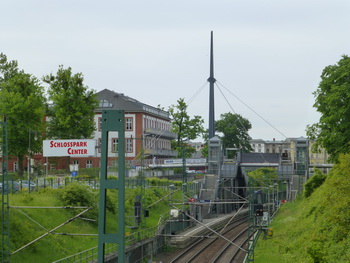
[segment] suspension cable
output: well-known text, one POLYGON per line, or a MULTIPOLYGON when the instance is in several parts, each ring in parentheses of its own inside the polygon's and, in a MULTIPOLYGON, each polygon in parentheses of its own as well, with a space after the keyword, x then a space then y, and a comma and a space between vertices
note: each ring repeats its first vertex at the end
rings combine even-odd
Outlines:
POLYGON ((215 82, 219 84, 232 95, 244 105, 259 117, 275 130, 279 133, 285 138, 287 138, 287 136, 285 135, 274 126, 268 121, 258 113, 251 107, 237 96, 229 90, 222 84, 219 82, 217 81, 215 82))

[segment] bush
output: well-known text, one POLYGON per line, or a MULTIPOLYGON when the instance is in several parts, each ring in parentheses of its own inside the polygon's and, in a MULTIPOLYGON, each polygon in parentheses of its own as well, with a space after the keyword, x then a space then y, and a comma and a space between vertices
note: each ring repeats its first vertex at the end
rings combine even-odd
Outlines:
POLYGON ((96 206, 95 201, 94 195, 90 189, 86 186, 82 185, 78 183, 71 183, 60 192, 59 197, 59 198, 65 206, 83 206, 92 207, 96 206))
POLYGON ((79 206, 90 207, 92 208, 86 215, 92 219, 93 219, 97 220, 98 214, 97 201, 96 196, 90 188, 90 187, 77 183, 76 184, 75 182, 70 184, 64 188, 60 190, 58 197, 61 202, 62 202, 64 206, 70 206, 75 207, 79 206))
POLYGON ((320 170, 316 169, 315 172, 314 176, 313 176, 305 183, 304 190, 304 195, 306 198, 310 196, 315 190, 323 184, 326 179, 326 175, 323 174, 320 170))

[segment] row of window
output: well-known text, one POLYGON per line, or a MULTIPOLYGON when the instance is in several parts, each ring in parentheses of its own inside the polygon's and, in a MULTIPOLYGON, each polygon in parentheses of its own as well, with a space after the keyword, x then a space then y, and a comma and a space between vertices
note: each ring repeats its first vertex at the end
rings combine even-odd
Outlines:
MULTIPOLYGON (((128 131, 133 131, 133 124, 134 122, 132 117, 126 117, 125 120, 125 130, 128 131)), ((102 125, 101 127, 102 121, 102 117, 99 117, 97 121, 98 131, 101 131, 102 129, 102 125)))
MULTIPOLYGON (((163 120, 148 116, 145 116, 144 119, 144 127, 145 129, 149 128, 156 129, 160 130, 171 131, 171 123, 163 120)), ((125 130, 128 131, 133 131, 134 129, 134 121, 133 117, 125 117, 125 130)), ((98 131, 101 131, 101 123, 102 117, 99 117, 97 121, 98 123, 97 122, 98 131)))
MULTIPOLYGON (((86 160, 86 168, 93 168, 93 164, 92 160, 86 160)), ((74 164, 79 165, 79 161, 78 160, 74 160, 73 163, 74 164)))
POLYGON ((168 140, 162 139, 148 138, 149 137, 145 138, 143 147, 146 149, 162 149, 171 150, 171 142, 168 140))
MULTIPOLYGON (((171 142, 168 140, 163 139, 145 138, 144 141, 143 147, 146 149, 162 149, 171 150, 171 142)), ((126 138, 125 141, 125 150, 128 154, 133 152, 134 144, 134 139, 132 138, 126 138)), ((110 148, 112 153, 117 153, 118 151, 118 147, 119 139, 117 138, 111 138, 110 144, 110 148)), ((101 146, 100 148, 101 142, 101 138, 99 138, 98 142, 99 148, 98 146, 99 152, 101 152, 101 146)))
MULTIPOLYGON (((133 138, 126 138, 125 141, 125 151, 128 153, 132 153, 133 151, 133 138)), ((112 138, 111 141, 111 145, 110 143, 111 148, 111 152, 113 153, 117 153, 118 151, 118 147, 119 139, 117 138, 112 138)), ((101 152, 101 138, 99 138, 98 141, 98 146, 99 144, 98 151, 101 152)))
POLYGON ((150 128, 160 130, 171 131, 171 126, 170 122, 159 119, 153 117, 147 116, 145 116, 144 119, 144 125, 145 129, 150 128))

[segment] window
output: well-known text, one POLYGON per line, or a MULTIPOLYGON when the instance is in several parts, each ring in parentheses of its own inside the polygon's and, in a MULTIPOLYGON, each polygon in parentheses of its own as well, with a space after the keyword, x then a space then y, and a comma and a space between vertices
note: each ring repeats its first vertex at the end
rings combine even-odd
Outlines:
POLYGON ((93 167, 92 164, 92 160, 87 160, 86 163, 86 168, 92 168, 93 167))
POLYGON ((98 131, 101 131, 102 129, 102 117, 98 117, 98 131))
POLYGON ((100 108, 112 108, 113 106, 113 104, 108 101, 104 99, 102 100, 100 100, 99 105, 100 108))
POLYGON ((18 163, 16 162, 13 163, 14 171, 17 172, 18 170, 18 163))
POLYGON ((133 140, 131 139, 126 139, 126 152, 131 153, 129 152, 133 152, 133 140))
POLYGON ((125 129, 128 131, 132 131, 133 129, 133 118, 126 118, 125 121, 126 121, 125 125, 125 129))
POLYGON ((118 138, 112 138, 112 151, 113 153, 117 153, 118 151, 118 138))
POLYGON ((73 163, 73 164, 78 165, 79 165, 79 161, 78 160, 74 160, 73 163))
POLYGON ((98 140, 98 146, 97 144, 98 150, 98 152, 101 153, 101 144, 102 140, 100 137, 98 140))
POLYGON ((50 163, 50 170, 56 170, 56 166, 55 163, 50 163))

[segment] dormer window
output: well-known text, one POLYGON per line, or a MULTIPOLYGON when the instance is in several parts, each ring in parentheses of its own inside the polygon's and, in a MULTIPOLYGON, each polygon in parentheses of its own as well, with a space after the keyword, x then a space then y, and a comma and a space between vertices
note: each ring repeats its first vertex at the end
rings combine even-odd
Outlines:
POLYGON ((99 105, 100 108, 112 108, 113 106, 113 104, 108 101, 104 99, 102 100, 100 100, 99 105))

